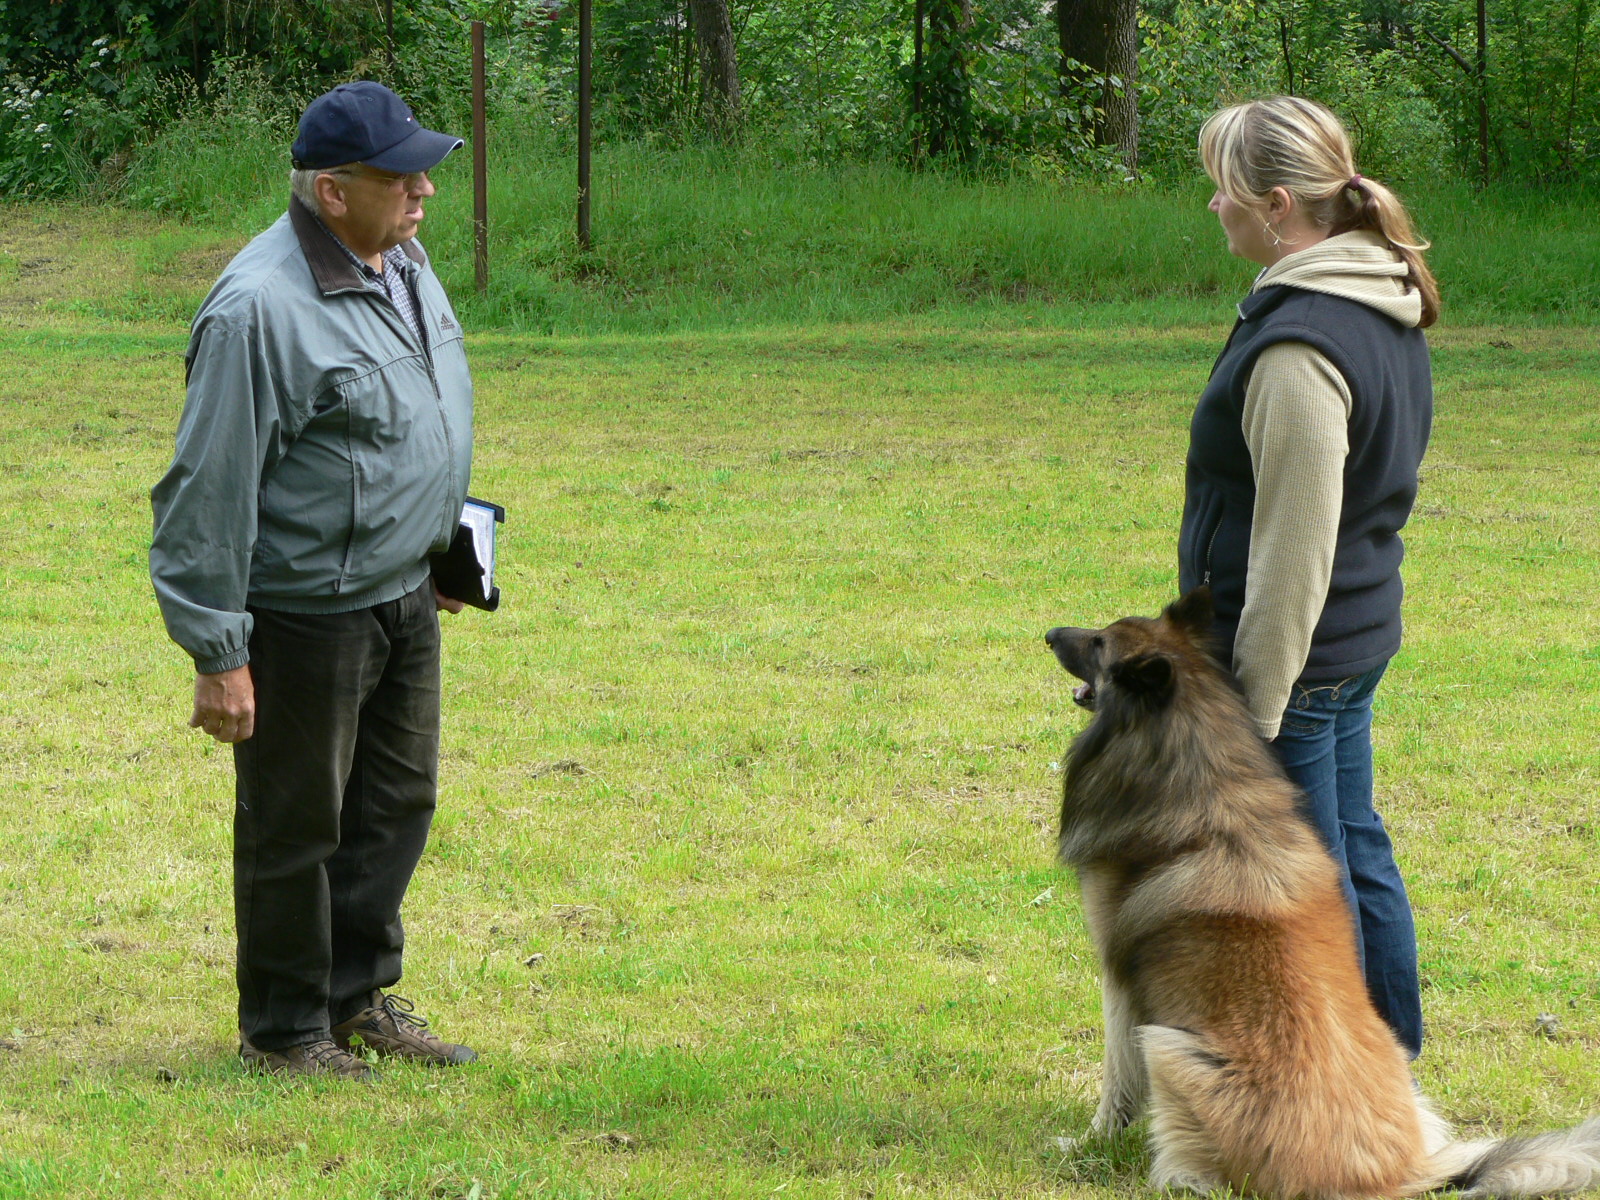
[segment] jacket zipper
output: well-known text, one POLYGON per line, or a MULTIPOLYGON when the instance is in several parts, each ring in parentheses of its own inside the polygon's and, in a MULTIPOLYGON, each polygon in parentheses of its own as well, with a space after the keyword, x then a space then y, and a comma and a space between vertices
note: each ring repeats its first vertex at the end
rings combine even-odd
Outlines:
MULTIPOLYGON (((441 422, 441 428, 447 448, 447 467, 451 483, 451 494, 455 494, 454 474, 456 458, 451 430, 444 408, 442 394, 439 387, 435 361, 432 353, 430 317, 424 306, 421 287, 413 291, 418 313, 419 339, 423 346, 423 351, 436 401, 436 406, 441 422)), ((460 513, 453 514, 447 511, 445 516, 450 522, 446 529, 453 529, 460 519, 460 513)))
MULTIPOLYGON (((430 340, 430 314, 424 305, 422 290, 419 286, 411 291, 417 317, 416 338, 420 346, 433 389, 442 432, 447 448, 447 468, 452 486, 451 493, 455 492, 454 479, 455 452, 449 422, 444 411, 442 393, 439 387, 435 363, 430 340)), ((398 322, 408 335, 412 332, 391 299, 386 294, 382 299, 388 303, 398 322)), ((410 286, 408 281, 402 279, 402 286, 410 286)), ((459 521, 459 514, 454 520, 459 521)), ((447 512, 446 517, 452 516, 447 512)))
POLYGON ((1208 541, 1204 562, 1205 568, 1200 586, 1209 586, 1212 578, 1212 557, 1215 541, 1220 532, 1221 521, 1220 517, 1208 541))
MULTIPOLYGON (((450 420, 445 415, 445 394, 438 389, 438 371, 434 361, 434 347, 430 341, 433 329, 429 322, 432 315, 422 301, 422 288, 412 288, 411 297, 416 304, 416 338, 422 347, 422 362, 427 362, 427 379, 434 388, 434 405, 438 412, 438 426, 445 436, 445 468, 450 472, 451 494, 456 490, 456 445, 450 433, 450 420)), ((445 517, 450 523, 446 528, 454 528, 461 518, 461 514, 446 512, 445 517)), ((394 308, 394 301, 389 301, 389 306, 394 308)), ((410 285, 402 280, 402 287, 410 285)), ((397 310, 394 317, 401 317, 397 310)))
MULTIPOLYGON (((455 455, 449 424, 444 414, 442 394, 439 387, 434 361, 427 335, 427 315, 424 311, 420 288, 413 292, 419 326, 415 336, 422 352, 434 394, 442 432, 447 448, 447 468, 453 484, 455 455)), ((349 575, 356 537, 355 527, 353 523, 340 573, 333 586, 334 594, 339 594, 349 575)), ((404 335, 410 336, 413 332, 389 297, 385 294, 380 301, 376 292, 364 286, 357 288, 344 289, 358 291, 388 306, 404 335)))

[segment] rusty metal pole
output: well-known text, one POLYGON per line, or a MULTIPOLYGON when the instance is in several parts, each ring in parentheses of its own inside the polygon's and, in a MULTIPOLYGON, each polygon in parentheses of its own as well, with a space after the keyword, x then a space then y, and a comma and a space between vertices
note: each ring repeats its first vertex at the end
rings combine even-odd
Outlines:
POLYGON ((486 162, 485 70, 484 27, 483 21, 473 21, 471 26, 472 40, 472 109, 473 168, 475 249, 474 258, 476 287, 480 294, 486 293, 488 283, 487 177, 486 162))
POLYGON ((591 247, 590 202, 591 129, 592 123, 591 88, 592 58, 592 0, 580 0, 579 7, 578 152, 578 185, 577 238, 580 249, 587 252, 591 247))

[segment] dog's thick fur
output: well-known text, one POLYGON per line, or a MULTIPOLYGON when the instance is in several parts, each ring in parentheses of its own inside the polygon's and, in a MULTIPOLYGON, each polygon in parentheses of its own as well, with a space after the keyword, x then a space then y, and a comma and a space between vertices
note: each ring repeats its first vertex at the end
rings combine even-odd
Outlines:
POLYGON ((1060 827, 1060 856, 1078 872, 1086 917, 1102 966, 1106 1044, 1102 1098, 1092 1127, 1103 1134, 1125 1126, 1149 1103, 1154 1185, 1206 1191, 1225 1186, 1263 1196, 1323 1200, 1408 1196, 1449 1185, 1476 1196, 1531 1196, 1581 1190, 1600 1180, 1600 1119, 1567 1132, 1500 1142, 1456 1142, 1414 1088, 1405 1055, 1367 996, 1336 866, 1298 807, 1298 794, 1254 729, 1235 682, 1208 651, 1211 599, 1203 588, 1174 603, 1158 619, 1126 618, 1103 629, 1056 628, 1045 636, 1063 667, 1085 681, 1076 698, 1096 715, 1069 752, 1060 827))

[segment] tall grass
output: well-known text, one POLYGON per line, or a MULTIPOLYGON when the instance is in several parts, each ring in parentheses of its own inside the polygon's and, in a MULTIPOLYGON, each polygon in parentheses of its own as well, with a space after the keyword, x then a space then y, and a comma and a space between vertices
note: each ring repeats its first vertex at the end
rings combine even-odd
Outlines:
MULTIPOLYGON (((470 160, 466 151, 443 163, 422 238, 473 325, 568 333, 641 332, 887 318, 939 310, 1099 324, 1215 321, 1248 286, 1253 267, 1229 257, 1206 203, 1210 189, 1198 171, 1192 186, 1113 188, 1032 175, 980 180, 877 163, 795 166, 792 157, 755 145, 732 149, 619 141, 597 150, 593 180, 594 248, 583 254, 574 243, 576 176, 570 145, 546 128, 491 128, 489 175, 491 286, 483 299, 473 293, 470 160)), ((1600 231, 1592 195, 1491 191, 1434 185, 1410 196, 1422 228, 1436 242, 1432 260, 1445 290, 1447 319, 1456 323, 1590 323, 1600 316, 1600 231)), ((275 219, 285 204, 290 117, 255 105, 197 115, 173 126, 135 164, 127 191, 133 202, 241 239, 275 219)))

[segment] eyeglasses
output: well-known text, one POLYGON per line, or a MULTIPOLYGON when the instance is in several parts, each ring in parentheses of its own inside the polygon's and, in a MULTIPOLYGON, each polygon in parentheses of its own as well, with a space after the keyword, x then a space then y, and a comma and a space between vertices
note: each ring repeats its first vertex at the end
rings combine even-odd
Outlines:
POLYGON ((404 174, 394 174, 360 166, 355 167, 330 169, 324 173, 371 180, 386 187, 409 192, 419 186, 427 177, 427 171, 404 174))

